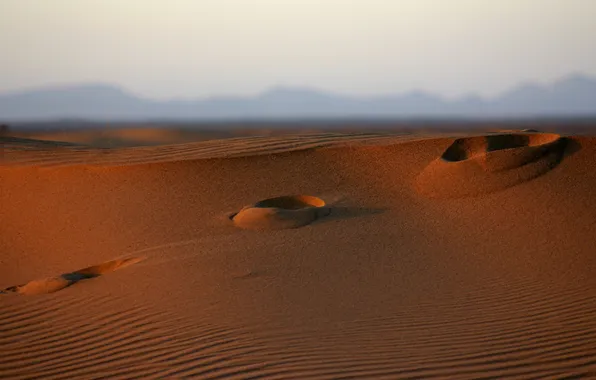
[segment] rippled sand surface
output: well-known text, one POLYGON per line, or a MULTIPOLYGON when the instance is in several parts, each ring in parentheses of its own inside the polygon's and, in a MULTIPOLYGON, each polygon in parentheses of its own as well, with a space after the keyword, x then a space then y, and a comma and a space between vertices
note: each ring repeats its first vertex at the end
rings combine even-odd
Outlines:
POLYGON ((3 136, 0 175, 0 379, 188 378, 275 379, 404 378, 587 378, 596 376, 596 252, 592 241, 596 231, 596 139, 552 134, 503 132, 484 135, 403 135, 388 133, 314 133, 278 136, 256 136, 141 147, 99 148, 78 144, 3 136))

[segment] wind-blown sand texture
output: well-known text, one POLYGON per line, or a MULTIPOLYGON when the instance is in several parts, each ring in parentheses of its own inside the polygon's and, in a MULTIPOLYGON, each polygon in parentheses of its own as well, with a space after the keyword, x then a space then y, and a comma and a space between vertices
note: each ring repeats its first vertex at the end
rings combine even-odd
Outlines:
POLYGON ((596 139, 509 132, 502 134, 442 136, 314 133, 301 136, 251 137, 137 148, 105 149, 3 136, 0 175, 0 308, 0 379, 189 378, 274 379, 411 378, 576 378, 596 376, 596 256, 592 240, 596 227, 596 139), (312 195, 326 204, 308 203, 332 211, 294 229, 240 229, 232 216, 248 204, 262 209, 297 210, 294 194, 312 195))

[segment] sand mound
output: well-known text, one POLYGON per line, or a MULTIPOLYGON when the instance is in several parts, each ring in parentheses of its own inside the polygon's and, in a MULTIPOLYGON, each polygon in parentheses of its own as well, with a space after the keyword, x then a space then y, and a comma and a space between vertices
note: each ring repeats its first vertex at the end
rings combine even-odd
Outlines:
POLYGON ((547 172, 559 163, 565 148, 565 139, 555 134, 507 134, 472 137, 456 139, 445 151, 441 157, 431 162, 416 179, 416 186, 420 193, 433 197, 462 197, 488 193, 510 187, 537 177, 547 172))
POLYGON ((271 230, 297 228, 311 223, 318 218, 328 215, 330 211, 323 200, 314 196, 302 195, 296 195, 294 196, 284 196, 267 199, 245 207, 231 218, 236 226, 246 229, 267 229, 271 230))
POLYGON ((60 275, 60 276, 38 280, 34 280, 22 285, 12 286, 4 289, 0 293, 17 293, 27 295, 34 295, 52 293, 63 289, 81 281, 98 277, 124 267, 141 261, 141 258, 129 258, 127 259, 115 260, 60 275))

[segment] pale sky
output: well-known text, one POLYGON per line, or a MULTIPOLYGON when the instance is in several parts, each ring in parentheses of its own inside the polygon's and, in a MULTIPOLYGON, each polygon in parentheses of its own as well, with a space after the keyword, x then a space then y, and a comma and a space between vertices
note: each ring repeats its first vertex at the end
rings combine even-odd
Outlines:
POLYGON ((306 86, 340 93, 360 95, 395 93, 420 89, 452 97, 472 92, 490 96, 525 81, 547 82, 572 73, 596 74, 596 0, 0 0, 0 92, 51 85, 75 84, 87 82, 117 84, 137 94, 152 98, 199 97, 214 95, 251 95, 277 85, 306 86))

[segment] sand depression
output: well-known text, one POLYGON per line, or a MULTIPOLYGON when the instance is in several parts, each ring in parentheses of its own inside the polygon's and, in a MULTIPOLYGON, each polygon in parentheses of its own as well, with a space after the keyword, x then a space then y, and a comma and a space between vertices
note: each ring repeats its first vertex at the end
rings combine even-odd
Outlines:
POLYGON ((452 198, 479 195, 504 189, 537 177, 547 172, 557 165, 562 157, 567 141, 559 135, 551 134, 530 133, 528 134, 507 134, 460 138, 455 140, 438 159, 431 162, 416 179, 416 187, 419 192, 431 197, 439 197, 452 198))
POLYGON ((325 216, 329 214, 330 210, 322 199, 314 196, 304 195, 296 195, 292 196, 284 196, 271 198, 260 201, 250 206, 247 206, 231 217, 235 225, 241 228, 261 230, 288 229, 301 227, 311 223, 317 219, 325 216))

